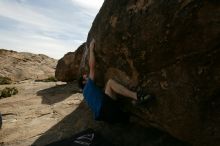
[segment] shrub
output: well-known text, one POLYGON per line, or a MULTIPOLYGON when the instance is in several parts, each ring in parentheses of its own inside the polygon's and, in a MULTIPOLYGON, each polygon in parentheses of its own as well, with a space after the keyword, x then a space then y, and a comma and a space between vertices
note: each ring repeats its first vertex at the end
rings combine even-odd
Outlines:
POLYGON ((0 98, 12 97, 10 96, 17 94, 18 92, 17 88, 13 87, 12 88, 6 87, 2 90, 0 90, 0 98))
POLYGON ((0 85, 9 84, 13 83, 12 82, 12 80, 10 78, 6 77, 0 76, 0 85))
POLYGON ((56 78, 52 76, 53 77, 50 77, 46 79, 45 78, 45 82, 56 82, 58 80, 56 78))

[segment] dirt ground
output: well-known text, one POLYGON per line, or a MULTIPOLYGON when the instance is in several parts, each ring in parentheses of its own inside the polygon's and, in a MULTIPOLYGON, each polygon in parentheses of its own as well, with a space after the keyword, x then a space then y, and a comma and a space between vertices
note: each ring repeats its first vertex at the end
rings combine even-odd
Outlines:
POLYGON ((50 128, 58 123, 66 116, 74 111, 78 106, 81 102, 83 98, 77 87, 73 84, 67 84, 60 82, 47 82, 49 83, 41 82, 35 82, 30 80, 28 81, 24 81, 16 84, 8 85, 0 85, 0 89, 3 89, 5 87, 16 87, 19 92, 18 94, 8 98, 0 99, 0 111, 2 115, 3 121, 2 129, 0 131, 0 145, 8 145, 12 146, 14 145, 19 146, 30 145, 50 128))

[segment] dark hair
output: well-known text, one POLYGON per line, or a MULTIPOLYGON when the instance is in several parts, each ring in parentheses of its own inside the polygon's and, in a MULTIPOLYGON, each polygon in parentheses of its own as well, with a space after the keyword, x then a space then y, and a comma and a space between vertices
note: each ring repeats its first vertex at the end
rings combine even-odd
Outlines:
POLYGON ((83 76, 80 76, 78 80, 78 84, 79 88, 83 89, 85 85, 86 84, 83 84, 84 79, 83 76))

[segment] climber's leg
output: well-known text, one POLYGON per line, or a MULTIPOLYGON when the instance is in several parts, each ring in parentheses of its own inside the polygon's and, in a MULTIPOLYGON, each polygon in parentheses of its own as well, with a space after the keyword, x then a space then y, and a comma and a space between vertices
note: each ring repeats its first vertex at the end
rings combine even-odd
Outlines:
POLYGON ((106 94, 112 98, 115 99, 115 95, 116 93, 122 95, 126 97, 128 97, 132 99, 137 100, 137 93, 130 90, 125 87, 114 80, 113 79, 109 79, 106 85, 105 91, 105 95, 106 94))
POLYGON ((145 92, 143 88, 139 86, 137 89, 137 92, 134 92, 128 89, 114 80, 113 79, 109 79, 106 85, 105 91, 105 95, 106 94, 113 99, 115 99, 115 94, 119 94, 125 96, 123 97, 128 97, 135 100, 140 104, 146 102, 146 101, 150 101, 151 99, 155 99, 153 98, 155 97, 150 94, 146 92, 145 92))

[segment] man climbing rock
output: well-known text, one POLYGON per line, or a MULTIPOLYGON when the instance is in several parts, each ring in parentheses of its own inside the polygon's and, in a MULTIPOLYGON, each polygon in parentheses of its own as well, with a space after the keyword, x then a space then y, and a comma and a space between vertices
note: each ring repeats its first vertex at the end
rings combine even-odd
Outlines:
POLYGON ((94 115, 95 119, 96 120, 100 120, 105 121, 111 123, 124 122, 128 122, 129 120, 129 114, 126 113, 121 110, 117 103, 117 100, 115 96, 117 94, 123 95, 123 96, 132 99, 130 100, 134 100, 139 103, 142 103, 151 99, 152 99, 152 96, 144 93, 142 88, 138 88, 137 92, 134 92, 128 89, 116 81, 110 78, 106 84, 106 86, 104 92, 100 88, 96 86, 95 81, 95 57, 94 53, 95 45, 95 41, 94 39, 90 42, 89 49, 89 67, 90 69, 88 78, 86 74, 84 74, 80 77, 79 82, 80 87, 83 89, 83 94, 87 103, 91 109, 94 115))

